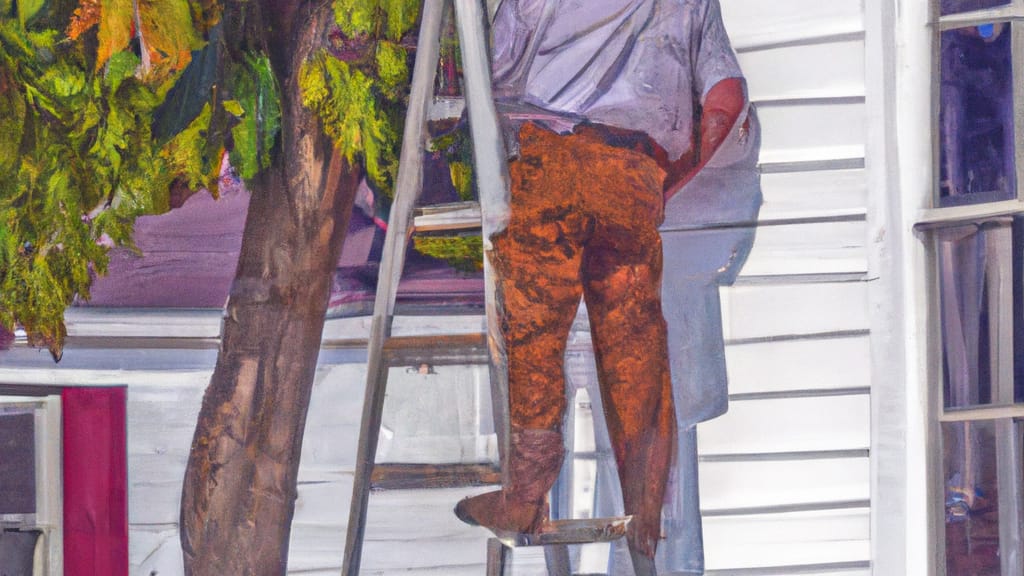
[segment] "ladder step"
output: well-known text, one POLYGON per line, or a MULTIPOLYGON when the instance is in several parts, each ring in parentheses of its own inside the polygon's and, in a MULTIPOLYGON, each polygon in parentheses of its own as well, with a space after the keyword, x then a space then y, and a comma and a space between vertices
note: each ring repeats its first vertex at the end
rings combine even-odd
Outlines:
POLYGON ((481 333, 450 335, 392 337, 385 341, 383 349, 383 359, 388 366, 397 366, 487 364, 489 360, 486 335, 481 333))
POLYGON ((624 536, 632 516, 585 519, 575 519, 551 521, 543 527, 541 532, 535 533, 518 533, 498 534, 498 539, 507 547, 544 546, 560 544, 579 544, 614 541, 624 536))
POLYGON ((413 229, 418 232, 430 232, 464 230, 472 230, 481 228, 481 211, 479 203, 474 201, 468 201, 446 204, 441 204, 417 208, 413 221, 413 229))
POLYGON ((377 490, 425 489, 440 488, 459 488, 476 486, 497 485, 501 483, 501 472, 496 466, 489 464, 423 464, 381 463, 374 466, 370 489, 377 490))

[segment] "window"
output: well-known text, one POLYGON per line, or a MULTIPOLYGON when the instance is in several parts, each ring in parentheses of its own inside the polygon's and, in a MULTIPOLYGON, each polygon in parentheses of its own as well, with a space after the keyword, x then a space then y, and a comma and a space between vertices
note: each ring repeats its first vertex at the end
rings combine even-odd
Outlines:
POLYGON ((1024 372, 1024 203, 1021 199, 1024 136, 1024 0, 932 0, 935 57, 934 108, 935 164, 932 209, 926 211, 917 226, 933 255, 935 328, 932 332, 940 356, 933 385, 936 487, 941 533, 934 535, 940 554, 939 571, 949 576, 1015 575, 1024 573, 1024 372))
POLYGON ((0 395, 0 574, 59 574, 63 573, 62 552, 62 488, 60 469, 61 411, 60 398, 56 396, 36 397, 21 397, 0 395))

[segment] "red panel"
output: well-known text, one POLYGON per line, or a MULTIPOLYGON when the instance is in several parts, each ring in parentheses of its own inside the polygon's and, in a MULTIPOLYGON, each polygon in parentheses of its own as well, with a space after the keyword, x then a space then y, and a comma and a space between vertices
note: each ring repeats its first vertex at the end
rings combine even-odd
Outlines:
POLYGON ((126 393, 124 388, 69 388, 62 391, 64 510, 64 576, 128 576, 128 535, 126 445, 126 393))

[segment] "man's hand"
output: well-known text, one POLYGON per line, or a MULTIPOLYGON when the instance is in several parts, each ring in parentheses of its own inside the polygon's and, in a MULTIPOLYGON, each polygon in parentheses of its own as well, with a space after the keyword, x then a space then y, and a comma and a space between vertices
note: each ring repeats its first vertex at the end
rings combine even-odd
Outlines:
POLYGON ((729 78, 721 81, 711 88, 705 99, 700 120, 699 136, 701 141, 696 151, 692 149, 676 161, 670 164, 664 187, 664 197, 666 202, 688 183, 709 161, 729 133, 745 107, 746 101, 741 78, 729 78))

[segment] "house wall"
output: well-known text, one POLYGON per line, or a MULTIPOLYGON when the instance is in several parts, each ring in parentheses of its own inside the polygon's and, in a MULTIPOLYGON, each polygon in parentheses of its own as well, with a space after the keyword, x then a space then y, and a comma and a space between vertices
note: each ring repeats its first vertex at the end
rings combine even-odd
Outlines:
MULTIPOLYGON (((724 17, 762 121, 763 204, 755 246, 737 284, 721 291, 730 380, 730 413, 699 427, 701 487, 708 574, 868 574, 870 558, 872 347, 878 320, 872 309, 873 243, 869 230, 869 174, 865 162, 869 120, 879 104, 870 99, 865 70, 866 45, 864 4, 859 0, 721 0, 724 17)), ((215 361, 220 312, 169 312, 78 310, 69 313, 70 344, 60 367, 42 353, 17 348, 0 360, 0 383, 66 385, 115 384, 128 386, 131 575, 181 575, 177 522, 180 484, 202 393, 215 361)), ((340 570, 365 374, 365 354, 342 343, 368 334, 366 320, 330 320, 309 414, 291 548, 290 574, 336 574, 340 570)), ((363 572, 375 574, 481 574, 486 533, 460 524, 449 511, 456 501, 475 489, 377 492, 371 498, 363 572)), ((438 368, 432 376, 396 370, 384 419, 394 423, 394 437, 384 436, 384 456, 398 460, 429 454, 436 460, 478 461, 493 455, 493 448, 475 434, 487 428, 480 415, 487 405, 486 385, 477 369, 438 368), (428 413, 445 411, 454 422, 444 430, 414 416, 424 404, 428 413)), ((516 556, 517 574, 542 573, 542 560, 533 552, 516 556)), ((479 319, 438 319, 460 330, 479 330, 479 319)), ((441 328, 414 322, 399 330, 429 331, 441 328)))
POLYGON ((725 21, 748 82, 751 100, 757 105, 763 128, 761 159, 764 200, 754 249, 735 286, 722 290, 731 402, 729 414, 698 427, 707 570, 732 574, 819 573, 869 574, 870 555, 870 496, 871 348, 873 321, 869 306, 868 173, 865 162, 869 115, 876 103, 868 101, 865 68, 866 42, 864 4, 858 0, 758 2, 754 0, 721 0, 725 21))

